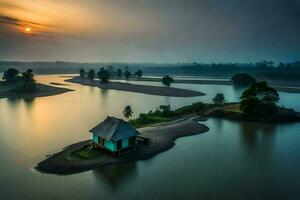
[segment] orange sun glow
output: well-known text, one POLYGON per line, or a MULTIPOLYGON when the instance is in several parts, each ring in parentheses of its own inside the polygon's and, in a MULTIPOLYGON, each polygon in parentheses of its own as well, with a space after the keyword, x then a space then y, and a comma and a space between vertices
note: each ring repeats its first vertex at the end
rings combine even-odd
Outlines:
POLYGON ((31 33, 32 29, 29 27, 25 27, 24 31, 25 29, 25 33, 31 33))

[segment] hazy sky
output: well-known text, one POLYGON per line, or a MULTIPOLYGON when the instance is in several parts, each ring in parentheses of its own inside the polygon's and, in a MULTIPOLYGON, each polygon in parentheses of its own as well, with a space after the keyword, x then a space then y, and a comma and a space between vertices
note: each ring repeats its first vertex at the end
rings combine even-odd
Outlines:
POLYGON ((71 61, 108 62, 112 61, 133 62, 250 62, 264 59, 287 62, 300 60, 300 0, 0 0, 0 60, 53 61, 60 60, 71 61))

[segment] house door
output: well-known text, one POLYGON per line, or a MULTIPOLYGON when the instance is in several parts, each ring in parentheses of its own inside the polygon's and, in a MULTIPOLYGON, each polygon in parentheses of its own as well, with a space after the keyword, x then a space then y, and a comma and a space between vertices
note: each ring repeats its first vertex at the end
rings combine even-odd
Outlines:
POLYGON ((118 140, 117 143, 117 148, 118 150, 122 148, 122 140, 118 140))

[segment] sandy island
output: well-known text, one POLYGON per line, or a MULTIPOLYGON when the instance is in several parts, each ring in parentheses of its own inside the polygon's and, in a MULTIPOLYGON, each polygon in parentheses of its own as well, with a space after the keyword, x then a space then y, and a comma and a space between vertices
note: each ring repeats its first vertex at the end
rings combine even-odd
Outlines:
POLYGON ((40 97, 51 96, 60 94, 68 92, 73 91, 73 90, 65 88, 56 87, 37 83, 37 91, 33 93, 29 93, 19 94, 9 91, 15 86, 13 85, 9 85, 2 83, 0 83, 0 99, 3 98, 29 98, 40 97))
POLYGON ((140 85, 128 83, 116 82, 112 82, 104 84, 100 83, 100 81, 98 80, 91 81, 87 79, 82 79, 78 77, 73 77, 75 78, 64 80, 72 83, 76 83, 89 86, 93 86, 98 87, 102 89, 109 89, 125 91, 153 95, 167 96, 176 97, 189 97, 202 96, 206 94, 200 92, 191 90, 176 88, 160 86, 154 86, 140 85))
POLYGON ((91 140, 81 142, 68 146, 62 151, 51 156, 45 160, 37 164, 36 169, 42 172, 61 175, 65 175, 77 173, 114 164, 149 159, 162 152, 166 151, 174 146, 177 138, 194 135, 206 132, 210 129, 206 125, 198 123, 198 117, 186 117, 169 122, 155 125, 146 128, 138 129, 142 136, 144 136, 150 139, 150 143, 146 145, 147 144, 138 143, 137 148, 133 151, 129 152, 118 158, 114 158, 107 155, 101 155, 95 158, 89 159, 80 159, 73 156, 72 152, 80 149, 91 142, 91 140))
MULTIPOLYGON (((290 81, 269 80, 268 80, 267 81, 271 84, 269 85, 281 92, 294 93, 300 93, 300 82, 290 81)), ((226 80, 220 79, 222 80, 214 79, 216 80, 194 79, 178 79, 174 78, 174 82, 176 83, 189 84, 200 84, 219 85, 233 85, 232 81, 230 80, 226 80)), ((154 78, 144 77, 140 78, 132 77, 133 78, 129 78, 129 80, 134 81, 140 81, 157 82, 161 82, 161 78, 154 78)), ((114 78, 116 80, 122 80, 124 79, 114 78)))

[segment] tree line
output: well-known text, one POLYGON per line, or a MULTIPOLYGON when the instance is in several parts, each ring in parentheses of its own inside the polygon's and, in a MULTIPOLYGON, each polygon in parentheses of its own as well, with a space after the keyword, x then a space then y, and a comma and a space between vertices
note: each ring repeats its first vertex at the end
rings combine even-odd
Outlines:
POLYGON ((5 84, 12 85, 14 86, 12 90, 12 92, 23 93, 29 93, 34 92, 37 90, 37 86, 36 81, 34 78, 33 70, 32 69, 28 69, 24 72, 21 72, 16 69, 12 68, 10 68, 4 72, 2 79, 3 79, 5 84))
MULTIPOLYGON (((94 69, 91 69, 87 71, 82 67, 80 68, 79 73, 80 78, 83 79, 87 78, 91 81, 92 81, 97 77, 100 81, 102 83, 109 83, 110 78, 124 78, 127 80, 133 76, 134 77, 141 78, 143 74, 143 71, 139 69, 133 74, 127 69, 124 70, 124 71, 120 68, 119 67, 116 71, 112 66, 106 67, 108 68, 101 67, 97 73, 94 69)), ((162 78, 162 84, 166 86, 170 86, 172 82, 173 83, 174 83, 174 79, 171 76, 167 75, 162 78)))

